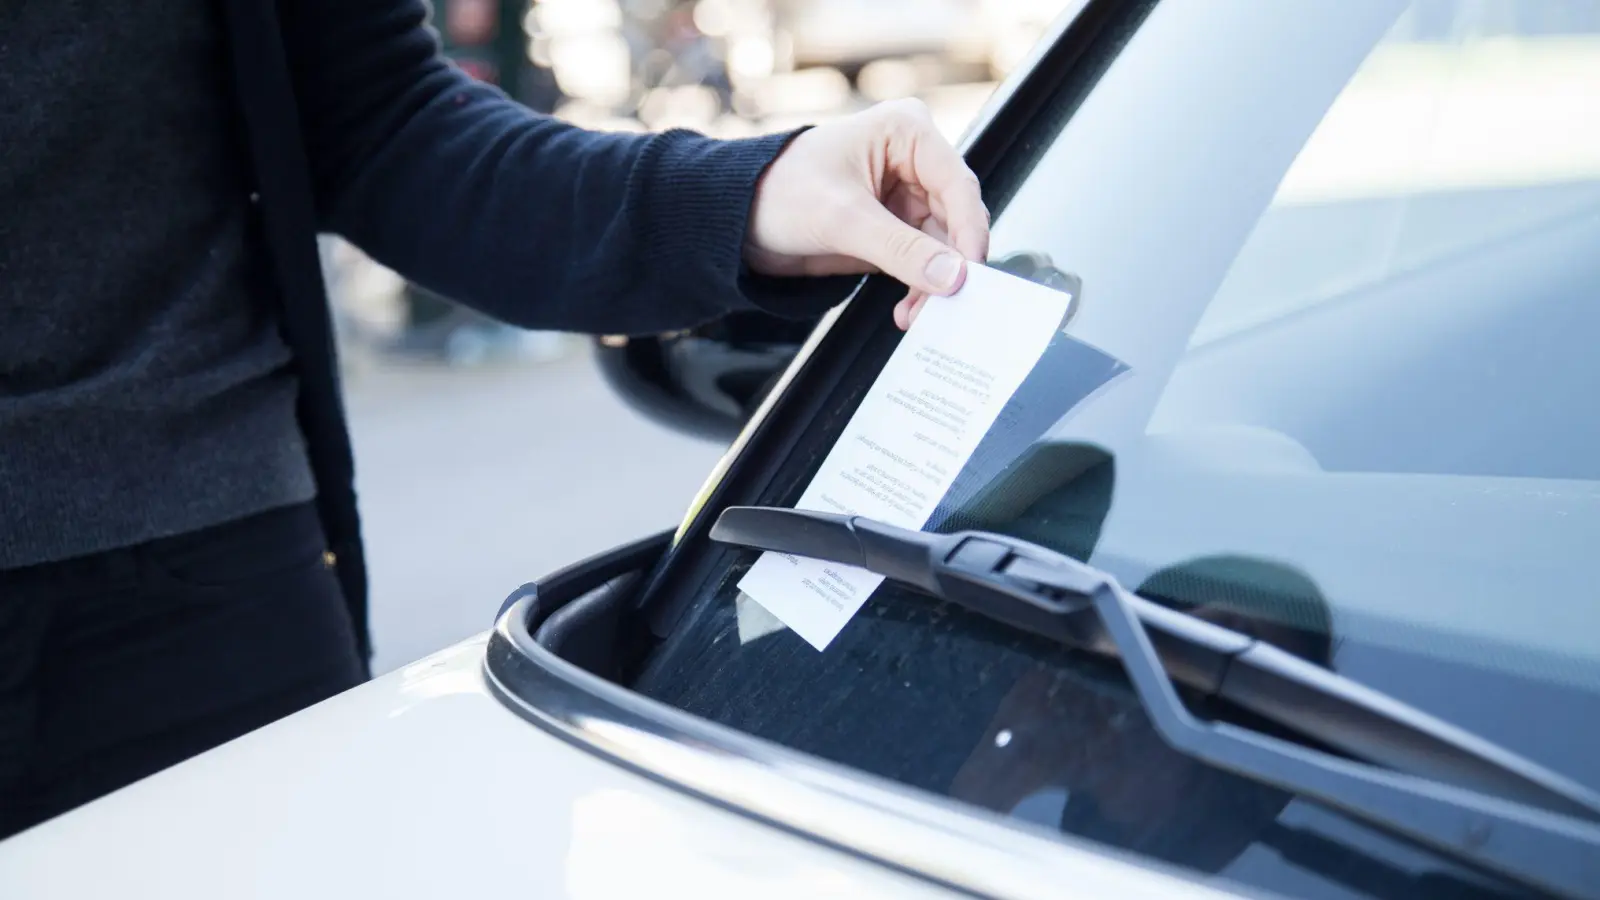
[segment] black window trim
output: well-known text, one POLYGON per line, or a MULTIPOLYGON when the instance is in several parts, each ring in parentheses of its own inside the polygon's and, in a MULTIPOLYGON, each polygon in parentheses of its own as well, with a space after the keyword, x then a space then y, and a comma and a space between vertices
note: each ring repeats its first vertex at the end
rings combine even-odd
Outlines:
MULTIPOLYGON (((875 370, 901 338, 890 322, 889 310, 905 289, 885 276, 871 276, 827 326, 828 333, 793 364, 792 377, 735 452, 725 471, 647 579, 636 601, 639 621, 648 627, 633 636, 643 645, 657 643, 671 633, 711 578, 724 569, 732 551, 712 545, 707 537, 711 524, 726 506, 767 504, 792 486, 779 481, 796 456, 811 452, 809 435, 830 433, 854 412, 872 379, 861 374, 875 370), (841 383, 854 385, 854 392, 842 401, 836 390, 841 383)), ((993 213, 1002 212, 1033 160, 1093 89, 1132 32, 1138 28, 1159 0, 1079 0, 1056 20, 1054 35, 1041 42, 1030 59, 1033 68, 1005 85, 981 113, 964 146, 966 162, 982 182, 985 202, 993 213)))

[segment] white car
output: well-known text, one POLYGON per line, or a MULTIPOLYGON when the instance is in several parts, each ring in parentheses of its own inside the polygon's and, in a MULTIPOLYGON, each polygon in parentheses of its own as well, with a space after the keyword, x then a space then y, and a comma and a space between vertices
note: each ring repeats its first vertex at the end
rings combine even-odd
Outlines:
MULTIPOLYGON (((992 265, 1070 296, 1043 332, 990 334, 1028 357, 1021 382, 971 401, 993 421, 945 472, 900 452, 852 470, 827 461, 847 427, 886 398, 884 369, 904 340, 887 314, 901 289, 875 276, 802 338, 771 322, 730 320, 685 336, 606 342, 600 354, 614 383, 641 411, 678 427, 737 437, 678 528, 580 563, 514 592, 493 630, 0 843, 0 898, 859 897, 1600 897, 1600 416, 1600 16, 1579 0, 1078 0, 982 112, 966 146, 994 214, 992 265), (762 550, 788 554, 828 586, 885 583, 833 604, 837 635, 801 637, 769 588, 745 583, 762 550), (924 518, 919 531, 796 509, 814 478, 843 475, 924 518)), ((916 415, 867 421, 880 449, 942 441, 951 398, 930 381, 898 399, 916 415)))

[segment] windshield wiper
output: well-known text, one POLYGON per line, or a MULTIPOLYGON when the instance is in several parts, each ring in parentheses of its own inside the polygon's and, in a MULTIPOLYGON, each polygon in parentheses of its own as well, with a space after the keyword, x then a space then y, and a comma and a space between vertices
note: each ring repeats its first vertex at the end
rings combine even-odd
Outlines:
POLYGON ((1080 649, 1120 659, 1154 727, 1171 747, 1193 758, 1333 808, 1352 818, 1526 887, 1570 897, 1600 897, 1600 794, 1511 751, 1371 688, 1245 635, 1139 597, 1096 568, 1032 543, 984 531, 939 535, 903 529, 864 518, 769 507, 732 507, 724 511, 710 532, 713 541, 857 566, 1015 627, 1080 649), (1229 702, 1352 757, 1346 758, 1226 722, 1199 719, 1182 703, 1173 682, 1229 702))

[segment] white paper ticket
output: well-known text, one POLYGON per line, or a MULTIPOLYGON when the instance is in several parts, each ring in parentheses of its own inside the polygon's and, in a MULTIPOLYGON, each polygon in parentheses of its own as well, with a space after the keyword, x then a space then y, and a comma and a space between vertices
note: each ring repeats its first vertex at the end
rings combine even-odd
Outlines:
MULTIPOLYGON (((970 265, 964 287, 951 298, 930 297, 796 505, 800 509, 866 516, 902 527, 921 529, 1004 407, 1042 355, 1063 321, 1071 296, 983 266, 970 265)), ((767 551, 740 580, 739 589, 819 650, 826 648, 884 578, 857 568, 767 551)))

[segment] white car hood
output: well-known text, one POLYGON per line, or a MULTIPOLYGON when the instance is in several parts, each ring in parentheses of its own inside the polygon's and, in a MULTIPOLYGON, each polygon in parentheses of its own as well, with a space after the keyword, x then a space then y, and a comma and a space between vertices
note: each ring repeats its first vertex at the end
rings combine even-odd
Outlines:
MULTIPOLYGON (((942 865, 975 875, 985 894, 1016 897, 1205 900, 1234 896, 1148 866, 1016 830, 997 816, 989 822, 947 809, 944 822, 904 809, 926 801, 876 792, 866 805, 828 811, 787 805, 818 785, 854 777, 812 772, 809 787, 798 756, 759 788, 767 821, 795 820, 797 832, 786 831, 670 786, 619 766, 522 719, 493 696, 482 670, 487 634, 454 646, 0 843, 0 899, 116 897, 120 900, 212 900, 216 898, 503 898, 723 897, 808 900, 819 897, 943 898, 955 892, 897 869, 798 835, 819 823, 835 835, 833 846, 857 846, 842 834, 864 835, 882 845, 880 827, 937 853, 942 865)), ((741 780, 740 762, 726 757, 697 774, 730 784, 741 780)))
POLYGON ((572 747, 512 714, 488 693, 481 667, 485 637, 479 636, 169 770, 0 844, 0 898, 29 898, 349 898, 528 897, 713 896, 777 898, 835 896, 937 897, 943 890, 688 797, 572 747))

